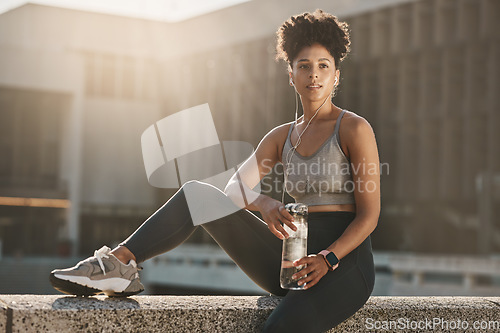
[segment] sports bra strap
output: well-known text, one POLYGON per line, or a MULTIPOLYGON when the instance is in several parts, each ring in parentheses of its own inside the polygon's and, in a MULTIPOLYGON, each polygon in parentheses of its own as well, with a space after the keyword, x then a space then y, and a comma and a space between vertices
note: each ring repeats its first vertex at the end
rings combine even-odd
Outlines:
POLYGON ((334 131, 334 137, 335 135, 340 146, 340 137, 338 133, 339 132, 340 124, 342 118, 345 112, 345 110, 342 110, 340 114, 337 119, 334 131))
POLYGON ((291 134, 293 127, 295 123, 294 121, 290 126, 288 133, 287 139, 288 139, 290 140, 290 144, 291 144, 291 134))
MULTIPOLYGON (((337 119, 336 124, 334 130, 334 137, 335 135, 340 146, 340 138, 338 132, 339 132, 340 124, 342 118, 346 111, 344 110, 342 110, 337 119)), ((291 146, 291 133, 293 128, 295 124, 295 122, 294 122, 290 125, 287 137, 287 140, 289 140, 291 146)))

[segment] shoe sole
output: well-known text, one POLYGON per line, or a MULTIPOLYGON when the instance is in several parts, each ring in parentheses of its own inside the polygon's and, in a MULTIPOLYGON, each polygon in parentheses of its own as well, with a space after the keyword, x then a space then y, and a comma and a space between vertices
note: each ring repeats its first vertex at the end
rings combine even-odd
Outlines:
POLYGON ((105 294, 109 297, 125 297, 132 296, 138 294, 144 290, 144 289, 134 292, 117 292, 109 291, 105 292, 101 290, 82 285, 66 280, 60 279, 55 277, 54 273, 50 273, 50 281, 53 287, 57 290, 66 294, 78 296, 94 296, 100 294, 105 294))
POLYGON ((85 286, 55 277, 54 273, 50 273, 50 281, 53 287, 57 290, 66 294, 80 296, 93 296, 102 293, 102 291, 97 289, 85 286))

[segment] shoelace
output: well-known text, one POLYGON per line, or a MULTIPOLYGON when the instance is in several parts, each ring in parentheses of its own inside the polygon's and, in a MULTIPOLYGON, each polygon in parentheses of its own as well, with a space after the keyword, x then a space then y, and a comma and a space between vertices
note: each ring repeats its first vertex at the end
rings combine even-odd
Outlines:
POLYGON ((105 267, 102 261, 102 258, 108 258, 110 257, 106 254, 109 252, 109 248, 105 246, 104 246, 98 250, 94 251, 94 256, 97 260, 102 270, 104 275, 106 275, 105 268, 105 267))
MULTIPOLYGON (((109 258, 108 252, 112 250, 108 246, 104 246, 98 250, 94 251, 94 256, 86 259, 79 262, 78 265, 82 264, 86 262, 89 262, 96 258, 98 262, 100 267, 102 270, 104 275, 106 275, 105 267, 102 261, 102 258, 109 258)), ((143 267, 139 266, 134 262, 131 264, 139 271, 143 270, 143 267)), ((137 272, 137 276, 135 277, 139 277, 137 272)))

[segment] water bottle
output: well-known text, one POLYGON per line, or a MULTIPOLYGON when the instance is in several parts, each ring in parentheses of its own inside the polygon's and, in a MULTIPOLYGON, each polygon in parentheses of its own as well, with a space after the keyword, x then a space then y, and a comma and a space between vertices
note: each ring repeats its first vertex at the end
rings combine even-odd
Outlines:
POLYGON ((282 257, 280 276, 280 284, 283 289, 302 290, 304 289, 304 285, 299 285, 297 280, 292 279, 292 275, 301 270, 306 265, 293 266, 293 262, 296 260, 307 256, 307 242, 308 226, 307 221, 308 209, 307 205, 300 203, 290 203, 285 206, 287 210, 294 218, 293 224, 298 228, 295 232, 285 224, 283 226, 285 230, 288 234, 289 238, 283 240, 282 257))

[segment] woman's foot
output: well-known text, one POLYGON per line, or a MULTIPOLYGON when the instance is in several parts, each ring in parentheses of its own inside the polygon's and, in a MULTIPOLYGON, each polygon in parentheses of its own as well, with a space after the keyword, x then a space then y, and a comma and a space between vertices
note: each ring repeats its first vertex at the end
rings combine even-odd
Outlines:
POLYGON ((129 296, 137 294, 143 291, 144 287, 140 281, 136 261, 131 259, 126 265, 116 257, 108 246, 103 246, 102 248, 94 252, 94 256, 87 258, 71 268, 53 270, 50 275, 50 281, 54 288, 64 293, 79 296, 89 296, 103 293, 109 296, 129 296))

